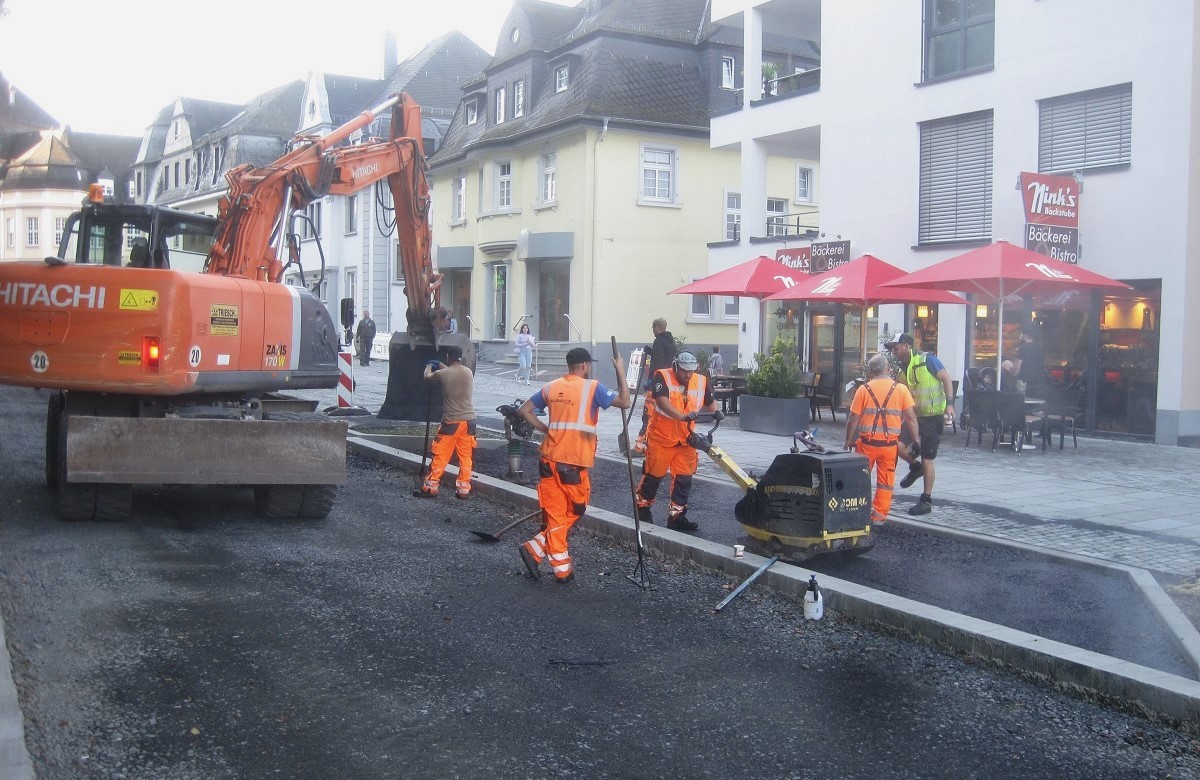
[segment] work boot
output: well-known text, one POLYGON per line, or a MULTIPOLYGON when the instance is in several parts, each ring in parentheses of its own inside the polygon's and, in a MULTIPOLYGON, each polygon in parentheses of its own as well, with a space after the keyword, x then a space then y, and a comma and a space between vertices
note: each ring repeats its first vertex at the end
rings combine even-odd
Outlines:
POLYGON ((567 584, 571 582, 575 579, 575 573, 572 571, 565 576, 556 578, 556 582, 561 585, 562 584, 567 584))
POLYGON ((455 497, 461 500, 465 500, 469 498, 469 491, 456 491, 455 497))
POLYGON ((686 516, 686 510, 673 517, 668 517, 667 524, 667 529, 684 532, 690 532, 698 529, 698 524, 689 520, 686 516))
POLYGON ((530 578, 534 580, 540 580, 541 576, 538 563, 526 547, 523 544, 518 546, 518 550, 530 578))
POLYGON ((918 460, 910 465, 908 473, 904 476, 900 482, 901 488, 909 488, 923 473, 923 461, 918 460))
POLYGON ((437 498, 437 493, 428 490, 423 487, 420 489, 412 491, 412 495, 415 497, 428 498, 437 498))
POLYGON ((645 524, 652 525, 654 524, 651 507, 648 506, 644 507, 637 507, 636 511, 638 521, 645 524))
POLYGON ((912 506, 909 510, 909 515, 925 515, 930 513, 932 509, 931 496, 922 493, 917 503, 912 506))

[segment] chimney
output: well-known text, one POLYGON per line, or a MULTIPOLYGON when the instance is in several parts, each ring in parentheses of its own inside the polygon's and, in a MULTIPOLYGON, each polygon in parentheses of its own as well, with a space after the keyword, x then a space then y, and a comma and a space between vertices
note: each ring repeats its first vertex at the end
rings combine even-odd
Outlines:
POLYGON ((397 43, 396 35, 391 31, 383 33, 383 69, 382 78, 386 79, 395 71, 398 66, 397 43))

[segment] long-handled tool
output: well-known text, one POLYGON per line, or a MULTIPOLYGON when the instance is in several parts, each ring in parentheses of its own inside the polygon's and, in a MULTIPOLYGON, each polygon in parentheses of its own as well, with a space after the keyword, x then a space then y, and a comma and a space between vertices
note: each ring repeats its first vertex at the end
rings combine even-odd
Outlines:
POLYGON ((540 508, 527 515, 521 517, 493 533, 475 530, 471 530, 471 533, 485 541, 492 542, 498 542, 503 534, 521 524, 541 514, 542 510, 540 508))
POLYGON ((422 494, 427 459, 429 451, 429 444, 432 414, 432 407, 433 387, 431 383, 429 385, 427 399, 427 408, 424 444, 422 451, 422 461, 420 469, 416 476, 416 483, 413 492, 414 497, 422 494))
MULTIPOLYGON (((633 509, 637 556, 637 563, 633 572, 627 577, 640 588, 648 590, 653 589, 645 563, 644 550, 638 516, 632 457, 632 449, 627 446, 623 449, 626 456, 633 509)), ((632 417, 632 404, 630 410, 621 409, 623 429, 622 434, 628 443, 628 430, 629 422, 632 417)), ((619 358, 615 335, 611 339, 614 360, 619 358)), ((622 382, 626 381, 625 377, 621 376, 618 368, 617 382, 622 382)))
POLYGON ((739 595, 764 573, 775 563, 780 560, 780 556, 773 556, 763 564, 752 574, 714 608, 714 612, 719 612, 734 599, 739 595))

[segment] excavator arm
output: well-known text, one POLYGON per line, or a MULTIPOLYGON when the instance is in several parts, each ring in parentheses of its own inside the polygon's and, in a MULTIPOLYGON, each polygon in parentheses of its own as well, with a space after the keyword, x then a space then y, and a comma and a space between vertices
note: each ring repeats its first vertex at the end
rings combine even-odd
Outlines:
POLYGON ((276 282, 282 280, 292 214, 306 208, 312 201, 329 194, 350 195, 386 177, 395 207, 398 248, 404 273, 408 308, 408 334, 428 337, 436 330, 431 318, 439 308, 441 277, 432 271, 431 234, 428 218, 429 190, 421 132, 421 111, 409 95, 402 92, 322 137, 301 138, 296 148, 266 167, 240 166, 228 172, 229 194, 219 203, 220 228, 204 269, 211 274, 276 282), (389 140, 344 147, 337 146, 389 108, 392 112, 389 140))

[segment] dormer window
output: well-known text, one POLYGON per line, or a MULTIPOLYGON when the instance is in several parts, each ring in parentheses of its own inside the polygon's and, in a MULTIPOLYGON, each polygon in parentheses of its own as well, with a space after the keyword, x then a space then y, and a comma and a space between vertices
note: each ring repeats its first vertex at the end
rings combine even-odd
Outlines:
POLYGON ((495 124, 500 124, 504 122, 506 118, 506 87, 498 87, 495 92, 495 124))
POLYGON ((566 91, 569 84, 569 71, 567 63, 554 68, 554 81, 556 93, 566 91))
POLYGON ((468 125, 472 125, 478 122, 478 107, 476 101, 472 100, 467 102, 465 107, 466 113, 466 121, 468 125))
POLYGON ((518 27, 514 27, 510 33, 510 37, 511 43, 515 45, 519 42, 520 36, 520 31, 518 27))
POLYGON ((524 104, 525 98, 525 82, 523 79, 514 82, 513 114, 514 118, 520 117, 525 114, 525 108, 524 104))

